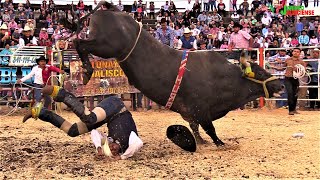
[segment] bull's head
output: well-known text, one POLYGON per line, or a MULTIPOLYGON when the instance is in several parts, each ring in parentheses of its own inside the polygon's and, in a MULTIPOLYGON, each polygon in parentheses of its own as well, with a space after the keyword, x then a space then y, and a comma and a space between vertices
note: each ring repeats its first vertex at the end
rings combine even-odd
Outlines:
POLYGON ((250 67, 251 67, 251 70, 253 77, 246 77, 248 80, 261 84, 261 88, 265 89, 264 90, 265 96, 266 98, 275 97, 279 97, 283 90, 284 90, 284 87, 281 83, 279 79, 273 76, 268 72, 257 64, 256 63, 248 62, 247 60, 243 60, 243 58, 241 62, 242 69, 244 69, 250 67))

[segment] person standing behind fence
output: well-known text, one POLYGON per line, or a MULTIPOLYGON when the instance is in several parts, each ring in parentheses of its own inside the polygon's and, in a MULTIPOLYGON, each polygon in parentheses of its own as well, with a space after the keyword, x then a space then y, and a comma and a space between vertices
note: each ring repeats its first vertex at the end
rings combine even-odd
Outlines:
MULTIPOLYGON (((248 32, 240 30, 242 29, 242 24, 241 26, 238 22, 234 23, 234 31, 231 35, 229 41, 229 48, 228 48, 230 52, 235 48, 240 49, 247 49, 250 51, 252 47, 253 43, 253 39, 251 35, 248 32)), ((239 60, 240 55, 240 51, 238 52, 234 52, 232 53, 232 57, 229 58, 231 58, 239 60)), ((250 66, 248 63, 247 66, 250 66)), ((247 62, 243 62, 241 63, 245 63, 247 62)), ((243 60, 245 60, 244 58, 243 60)))
POLYGON ((285 66, 286 70, 285 75, 285 84, 286 90, 288 94, 288 101, 289 111, 289 115, 299 114, 296 110, 297 101, 298 97, 299 81, 299 79, 294 78, 294 74, 297 70, 297 69, 296 65, 300 64, 300 65, 304 66, 305 69, 306 65, 306 64, 300 57, 301 50, 298 48, 294 48, 292 53, 292 57, 288 58, 285 62, 285 66))
MULTIPOLYGON (((51 72, 55 72, 64 73, 64 70, 60 70, 60 69, 54 66, 48 65, 47 64, 49 60, 50 59, 46 59, 44 56, 40 56, 40 58, 36 59, 36 61, 37 65, 33 67, 31 72, 27 75, 21 79, 18 80, 17 83, 21 83, 24 82, 34 76, 34 87, 35 87, 34 91, 34 95, 36 102, 41 102, 42 97, 41 94, 41 88, 48 84, 46 83, 50 84, 49 81, 48 81, 51 74, 51 72)), ((44 107, 49 108, 51 102, 51 98, 47 95, 44 95, 44 101, 45 99, 44 106, 44 107)))
POLYGON ((156 39, 160 41, 161 43, 169 46, 173 48, 174 35, 173 30, 169 27, 167 26, 167 22, 165 18, 162 18, 160 22, 161 25, 162 26, 157 29, 155 35, 156 33, 156 39))
MULTIPOLYGON (((282 84, 284 84, 285 80, 285 71, 283 70, 277 70, 277 68, 283 68, 285 63, 286 59, 290 58, 290 56, 286 54, 286 50, 285 49, 281 49, 277 54, 269 58, 269 62, 271 67, 276 70, 272 73, 275 74, 277 75, 275 76, 279 76, 279 78, 282 84)), ((278 100, 280 101, 276 101, 276 104, 277 108, 280 108, 287 105, 287 102, 282 100, 278 100)), ((287 98, 287 93, 283 93, 282 95, 281 93, 281 98, 287 98)))
MULTIPOLYGON (((312 51, 312 55, 308 58, 310 59, 314 59, 316 61, 309 61, 308 63, 308 67, 309 65, 312 69, 311 72, 316 73, 320 73, 318 72, 319 60, 320 56, 319 54, 319 50, 320 49, 316 48, 312 51)), ((313 88, 309 87, 311 88, 308 88, 309 92, 309 99, 318 99, 318 91, 319 87, 313 88)), ((318 74, 315 74, 311 75, 311 82, 308 84, 311 86, 319 86, 318 81, 318 74)), ((315 109, 317 105, 319 109, 320 107, 320 103, 319 101, 311 100, 310 103, 310 110, 315 110, 315 109)))

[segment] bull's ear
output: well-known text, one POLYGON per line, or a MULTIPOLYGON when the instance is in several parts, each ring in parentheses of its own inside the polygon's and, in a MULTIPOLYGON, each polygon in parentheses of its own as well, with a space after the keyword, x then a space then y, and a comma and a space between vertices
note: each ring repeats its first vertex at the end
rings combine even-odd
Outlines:
POLYGON ((167 128, 167 137, 175 144, 181 148, 187 151, 191 152, 195 152, 196 150, 196 142, 194 137, 187 127, 180 125, 172 125, 167 128))

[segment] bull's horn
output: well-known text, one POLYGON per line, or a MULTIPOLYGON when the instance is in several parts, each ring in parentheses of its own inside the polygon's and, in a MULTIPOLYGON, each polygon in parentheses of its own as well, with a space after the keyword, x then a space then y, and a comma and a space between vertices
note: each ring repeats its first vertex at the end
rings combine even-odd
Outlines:
POLYGON ((28 112, 28 114, 23 117, 23 124, 25 122, 30 118, 32 118, 32 112, 30 112, 32 111, 28 112))

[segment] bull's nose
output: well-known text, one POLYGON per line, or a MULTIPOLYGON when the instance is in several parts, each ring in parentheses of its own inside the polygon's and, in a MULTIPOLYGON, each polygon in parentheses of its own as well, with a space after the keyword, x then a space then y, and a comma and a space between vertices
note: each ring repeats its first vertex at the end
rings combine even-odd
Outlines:
POLYGON ((285 90, 285 85, 281 85, 281 90, 285 90))

